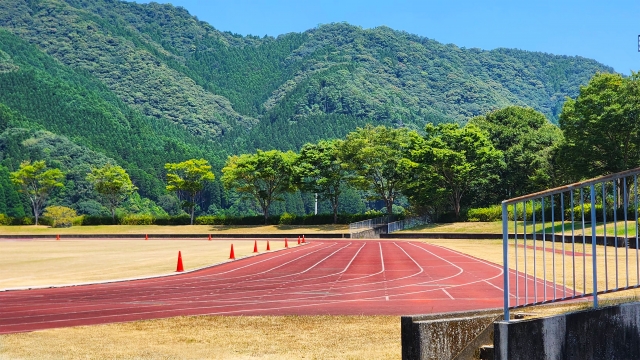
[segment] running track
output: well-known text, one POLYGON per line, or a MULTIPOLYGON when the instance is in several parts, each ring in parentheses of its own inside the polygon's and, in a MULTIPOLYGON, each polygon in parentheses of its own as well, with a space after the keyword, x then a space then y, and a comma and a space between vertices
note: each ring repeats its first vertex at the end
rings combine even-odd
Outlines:
MULTIPOLYGON (((188 315, 306 315, 320 314, 343 315, 403 315, 494 308, 502 307, 502 267, 444 248, 419 242, 342 240, 317 240, 300 247, 235 261, 209 268, 176 276, 114 283, 34 290, 9 291, 0 293, 0 334, 72 326, 97 324, 188 315)), ((530 286, 538 286, 540 293, 544 285, 529 277, 530 286)))

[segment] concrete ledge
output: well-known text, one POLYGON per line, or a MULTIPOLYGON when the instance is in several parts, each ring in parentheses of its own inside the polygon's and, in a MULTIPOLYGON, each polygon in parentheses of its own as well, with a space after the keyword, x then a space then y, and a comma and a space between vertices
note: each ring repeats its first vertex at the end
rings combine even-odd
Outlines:
POLYGON ((472 342, 490 326, 494 321, 502 316, 502 310, 491 310, 460 312, 427 315, 405 316, 401 317, 401 330, 402 360, 451 359, 457 356, 472 342))
POLYGON ((506 322, 502 321, 494 323, 494 347, 496 360, 541 359, 565 359, 569 360, 598 359, 614 360, 619 359, 640 359, 640 302, 635 302, 613 306, 570 313, 545 318, 506 322))

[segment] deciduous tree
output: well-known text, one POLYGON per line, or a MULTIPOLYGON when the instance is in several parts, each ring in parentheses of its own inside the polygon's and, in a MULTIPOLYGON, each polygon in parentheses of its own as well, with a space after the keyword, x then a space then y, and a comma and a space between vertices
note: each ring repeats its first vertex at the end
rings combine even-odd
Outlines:
POLYGON ((337 223, 337 218, 339 199, 343 187, 347 179, 348 173, 339 156, 339 151, 342 141, 338 140, 322 140, 315 144, 307 144, 303 146, 298 157, 294 167, 297 181, 301 189, 318 194, 320 198, 328 200, 331 204, 334 217, 334 224, 337 223))
POLYGON ((382 199, 385 203, 387 214, 391 215, 394 202, 406 186, 408 175, 417 164, 409 158, 409 153, 421 139, 418 134, 405 128, 394 129, 382 126, 374 127, 369 125, 348 134, 340 147, 340 151, 346 167, 354 173, 349 179, 349 182, 359 189, 368 190, 372 193, 372 199, 382 199))
POLYGON ((65 185, 60 181, 65 177, 60 169, 48 169, 44 161, 36 161, 32 163, 29 160, 21 163, 18 170, 10 174, 11 179, 14 184, 20 188, 20 191, 26 195, 31 203, 35 219, 35 225, 38 225, 39 216, 50 194, 55 190, 63 187, 65 185))
POLYGON ((293 164, 297 155, 291 151, 285 152, 274 150, 267 151, 257 150, 256 154, 246 154, 230 156, 222 170, 223 175, 221 179, 226 189, 234 189, 248 198, 256 200, 262 209, 266 224, 268 220, 269 209, 273 201, 282 200, 282 195, 295 189, 293 182, 293 164))
POLYGON ((138 189, 134 186, 129 176, 122 167, 108 163, 100 168, 93 168, 87 176, 87 180, 94 186, 95 191, 101 195, 101 198, 110 211, 114 220, 116 208, 129 196, 138 189))
POLYGON ((196 198, 199 192, 203 189, 205 182, 213 181, 215 177, 207 160, 203 159, 192 159, 179 163, 168 163, 164 165, 167 172, 167 183, 166 190, 178 193, 179 198, 183 201, 183 206, 189 210, 191 225, 193 225, 196 202, 196 198))
POLYGON ((425 130, 425 139, 420 150, 415 152, 416 159, 422 164, 421 171, 426 171, 430 182, 424 185, 438 191, 445 190, 455 214, 459 219, 462 197, 480 192, 489 185, 499 180, 499 171, 504 165, 502 153, 496 149, 488 138, 477 126, 470 124, 461 128, 456 124, 443 124, 436 126, 429 124, 425 130))
POLYGON ((538 191, 555 185, 552 178, 551 166, 553 149, 562 141, 562 131, 557 127, 549 122, 543 114, 532 109, 515 106, 511 106, 472 119, 468 122, 477 126, 488 135, 495 148, 503 152, 505 167, 500 170, 499 179, 492 187, 491 193, 481 198, 487 203, 495 203, 502 200, 538 191))
POLYGON ((577 177, 584 178, 619 172, 640 166, 640 73, 634 73, 626 78, 619 74, 598 73, 594 76, 586 86, 581 87, 579 95, 576 99, 567 99, 560 114, 560 126, 564 133, 566 150, 563 152, 566 158, 564 162, 577 177))

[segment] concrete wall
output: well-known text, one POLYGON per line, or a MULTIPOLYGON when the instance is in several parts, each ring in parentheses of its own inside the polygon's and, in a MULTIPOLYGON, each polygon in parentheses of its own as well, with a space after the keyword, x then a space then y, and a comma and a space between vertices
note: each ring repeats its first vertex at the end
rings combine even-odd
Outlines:
POLYGON ((354 232, 350 234, 350 238, 355 239, 377 239, 381 238, 382 234, 386 234, 388 228, 387 223, 383 225, 379 225, 372 228, 354 232))
POLYGON ((501 318, 503 312, 494 310, 461 312, 441 314, 410 316, 402 316, 401 322, 402 360, 452 359, 462 352, 467 345, 471 343, 490 326, 497 318, 501 318))
POLYGON ((570 313, 546 318, 527 320, 513 320, 509 323, 502 321, 494 323, 494 347, 496 360, 563 359, 579 360, 592 359, 640 359, 640 302, 570 313))

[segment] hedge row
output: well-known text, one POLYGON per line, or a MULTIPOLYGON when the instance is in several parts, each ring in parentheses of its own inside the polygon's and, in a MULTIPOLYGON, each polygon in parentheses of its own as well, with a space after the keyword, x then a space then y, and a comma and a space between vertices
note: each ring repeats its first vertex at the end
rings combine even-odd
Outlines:
MULTIPOLYGON (((469 209, 466 213, 466 221, 475 222, 481 222, 502 221, 502 210, 501 205, 489 206, 491 207, 469 209)), ((610 206, 606 208, 605 214, 603 214, 602 205, 597 203, 596 208, 596 221, 601 223, 606 215, 607 222, 612 222, 614 219, 614 209, 610 206)), ((574 221, 582 221, 582 206, 578 205, 573 208, 573 217, 574 221)), ((586 222, 591 222, 591 203, 584 203, 584 217, 586 222)), ((553 217, 557 222, 563 218, 560 206, 555 206, 553 210, 553 217)), ((537 221, 541 221, 543 214, 542 208, 540 204, 536 204, 535 209, 535 216, 537 221)), ((524 218, 524 210, 521 204, 516 210, 516 219, 521 222, 524 218)), ((552 217, 552 210, 550 206, 545 206, 544 213, 545 221, 551 221, 552 217)), ((627 219, 635 219, 636 215, 635 210, 632 205, 627 207, 627 219)), ((526 218, 528 222, 533 220, 534 211, 530 204, 526 210, 526 218)), ((571 221, 572 217, 572 208, 564 208, 564 221, 571 221)), ((620 207, 615 214, 618 221, 624 219, 624 208, 620 207)), ((509 220, 514 220, 513 206, 508 207, 508 216, 509 220)))
MULTIPOLYGON (((150 215, 140 214, 131 214, 125 216, 113 218, 110 216, 98 216, 82 215, 74 219, 73 226, 92 225, 190 225, 190 217, 186 215, 159 217, 154 217, 150 215)), ((273 225, 321 225, 333 223, 333 214, 323 214, 299 216, 285 213, 281 215, 273 215, 268 218, 268 224, 273 225)), ((262 225, 265 223, 263 215, 256 216, 235 217, 217 216, 200 216, 195 219, 194 223, 197 225, 262 225)), ((368 214, 338 214, 338 224, 347 224, 372 218, 381 217, 380 213, 372 213, 368 214)), ((17 218, 12 218, 0 213, 0 225, 33 225, 35 220, 31 217, 17 218)), ((45 217, 41 217, 38 222, 42 225, 51 225, 51 220, 45 217)), ((403 217, 397 216, 400 221, 403 217)))

